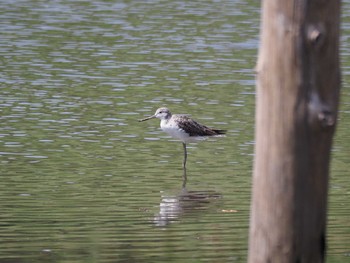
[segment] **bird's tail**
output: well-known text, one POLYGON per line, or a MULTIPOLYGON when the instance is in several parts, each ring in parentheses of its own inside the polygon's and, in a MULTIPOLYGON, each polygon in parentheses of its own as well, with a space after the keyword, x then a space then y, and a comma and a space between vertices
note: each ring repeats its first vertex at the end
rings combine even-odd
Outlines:
POLYGON ((221 135, 226 134, 227 130, 213 129, 213 130, 217 135, 221 135))

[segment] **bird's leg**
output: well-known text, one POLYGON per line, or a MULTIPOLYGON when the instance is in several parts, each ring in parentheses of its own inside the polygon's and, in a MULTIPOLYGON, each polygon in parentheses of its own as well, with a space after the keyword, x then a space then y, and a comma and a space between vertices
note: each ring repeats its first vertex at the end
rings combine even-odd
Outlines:
POLYGON ((187 153, 186 145, 187 144, 183 143, 184 152, 183 167, 183 185, 186 185, 187 178, 186 169, 187 153))
POLYGON ((184 153, 183 166, 184 170, 186 168, 187 154, 186 144, 184 143, 183 142, 184 153))

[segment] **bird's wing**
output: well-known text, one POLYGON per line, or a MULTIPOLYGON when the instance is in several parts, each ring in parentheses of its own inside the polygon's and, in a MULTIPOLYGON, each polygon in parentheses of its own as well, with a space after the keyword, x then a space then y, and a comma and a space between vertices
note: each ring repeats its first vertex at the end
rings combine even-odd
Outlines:
POLYGON ((208 136, 217 135, 217 133, 215 131, 204 125, 200 124, 189 117, 185 115, 177 115, 177 117, 179 120, 177 124, 178 124, 178 126, 191 136, 208 136))

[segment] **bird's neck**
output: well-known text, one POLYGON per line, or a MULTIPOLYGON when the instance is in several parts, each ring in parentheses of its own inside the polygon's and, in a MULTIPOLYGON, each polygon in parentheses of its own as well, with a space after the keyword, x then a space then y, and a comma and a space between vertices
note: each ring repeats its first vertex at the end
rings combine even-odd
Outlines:
POLYGON ((163 126, 167 124, 169 120, 170 119, 161 119, 161 126, 163 126))
POLYGON ((172 115, 173 114, 169 113, 164 117, 166 118, 162 119, 162 121, 167 122, 171 119, 172 115))
POLYGON ((166 118, 164 119, 169 120, 172 116, 172 114, 169 112, 166 116, 166 118))
POLYGON ((169 125, 171 118, 171 114, 168 118, 168 115, 167 118, 161 119, 161 120, 160 124, 161 128, 166 127, 169 125))

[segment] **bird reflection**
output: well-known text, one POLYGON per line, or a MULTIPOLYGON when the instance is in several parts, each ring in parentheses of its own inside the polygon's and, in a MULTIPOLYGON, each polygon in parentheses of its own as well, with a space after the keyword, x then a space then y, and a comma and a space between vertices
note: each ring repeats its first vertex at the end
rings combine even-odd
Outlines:
POLYGON ((201 211, 209 209, 212 203, 221 198, 221 194, 214 191, 208 190, 191 191, 186 189, 186 177, 184 174, 183 186, 182 190, 176 195, 162 195, 159 207, 159 213, 155 215, 154 220, 154 225, 162 227, 174 222, 178 221, 182 216, 195 212, 201 211))

